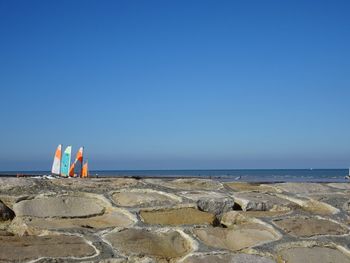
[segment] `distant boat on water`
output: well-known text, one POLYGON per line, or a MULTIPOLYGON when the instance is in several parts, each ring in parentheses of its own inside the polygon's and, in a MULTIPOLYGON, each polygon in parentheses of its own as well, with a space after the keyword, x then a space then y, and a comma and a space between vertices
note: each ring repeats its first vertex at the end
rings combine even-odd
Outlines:
POLYGON ((73 163, 71 165, 71 160, 72 146, 67 146, 65 150, 62 155, 62 145, 60 144, 57 148, 55 154, 51 171, 52 174, 64 177, 88 177, 89 175, 87 161, 84 165, 83 162, 83 154, 84 148, 80 147, 76 155, 76 157, 73 163), (80 168, 77 174, 75 171, 78 166, 80 168))

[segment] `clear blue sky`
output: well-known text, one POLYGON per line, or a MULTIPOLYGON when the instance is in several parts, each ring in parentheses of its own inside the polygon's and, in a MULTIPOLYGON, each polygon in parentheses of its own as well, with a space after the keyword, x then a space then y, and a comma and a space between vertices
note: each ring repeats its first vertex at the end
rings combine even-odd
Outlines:
POLYGON ((49 170, 57 143, 73 145, 75 152, 81 144, 85 146, 92 169, 256 168, 349 167, 350 160, 350 1, 213 1, 35 1, 0 0, 0 170, 49 170))

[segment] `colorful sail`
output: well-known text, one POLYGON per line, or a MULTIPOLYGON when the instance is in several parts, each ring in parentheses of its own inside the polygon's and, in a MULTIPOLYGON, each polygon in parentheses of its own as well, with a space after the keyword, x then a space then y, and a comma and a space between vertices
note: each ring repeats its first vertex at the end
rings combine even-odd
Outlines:
POLYGON ((70 177, 74 177, 75 163, 76 162, 72 163, 72 164, 69 171, 69 175, 70 177))
POLYGON ((51 171, 52 175, 53 174, 59 175, 60 173, 61 160, 62 154, 62 146, 60 143, 57 148, 55 154, 53 163, 51 171))
POLYGON ((84 178, 88 177, 89 176, 88 169, 88 162, 87 162, 83 165, 81 177, 84 178))
POLYGON ((72 147, 70 146, 68 146, 65 150, 62 157, 61 168, 61 175, 67 177, 69 174, 71 158, 71 153, 72 147))
POLYGON ((71 165, 69 173, 69 176, 74 177, 74 175, 75 169, 78 163, 80 164, 80 174, 81 176, 83 165, 83 147, 80 147, 80 148, 77 153, 76 156, 76 158, 72 165, 71 165))

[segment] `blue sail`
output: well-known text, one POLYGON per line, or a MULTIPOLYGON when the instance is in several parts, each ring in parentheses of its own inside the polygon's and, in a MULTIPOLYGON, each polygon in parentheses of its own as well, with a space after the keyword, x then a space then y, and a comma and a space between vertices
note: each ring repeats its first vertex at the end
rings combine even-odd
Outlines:
POLYGON ((65 150, 62 157, 61 170, 61 175, 66 177, 70 174, 69 173, 71 158, 71 153, 72 147, 70 146, 68 146, 65 150))

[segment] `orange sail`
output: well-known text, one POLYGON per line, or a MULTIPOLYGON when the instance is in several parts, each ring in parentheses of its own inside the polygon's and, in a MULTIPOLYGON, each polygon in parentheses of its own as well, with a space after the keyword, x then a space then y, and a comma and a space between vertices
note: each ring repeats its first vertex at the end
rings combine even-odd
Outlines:
POLYGON ((81 177, 84 178, 88 177, 89 176, 88 169, 88 162, 87 162, 83 165, 81 177))
POLYGON ((80 166, 77 167, 81 167, 80 175, 81 173, 82 175, 83 163, 83 147, 80 147, 79 151, 77 153, 76 158, 74 162, 70 168, 69 175, 72 177, 74 177, 74 170, 78 162, 80 163, 80 166))
POLYGON ((53 174, 59 175, 61 171, 61 167, 62 151, 62 146, 60 143, 57 148, 55 154, 53 163, 51 171, 52 175, 53 174))
POLYGON ((75 162, 73 163, 72 164, 69 171, 69 175, 70 177, 74 177, 74 174, 75 162))

